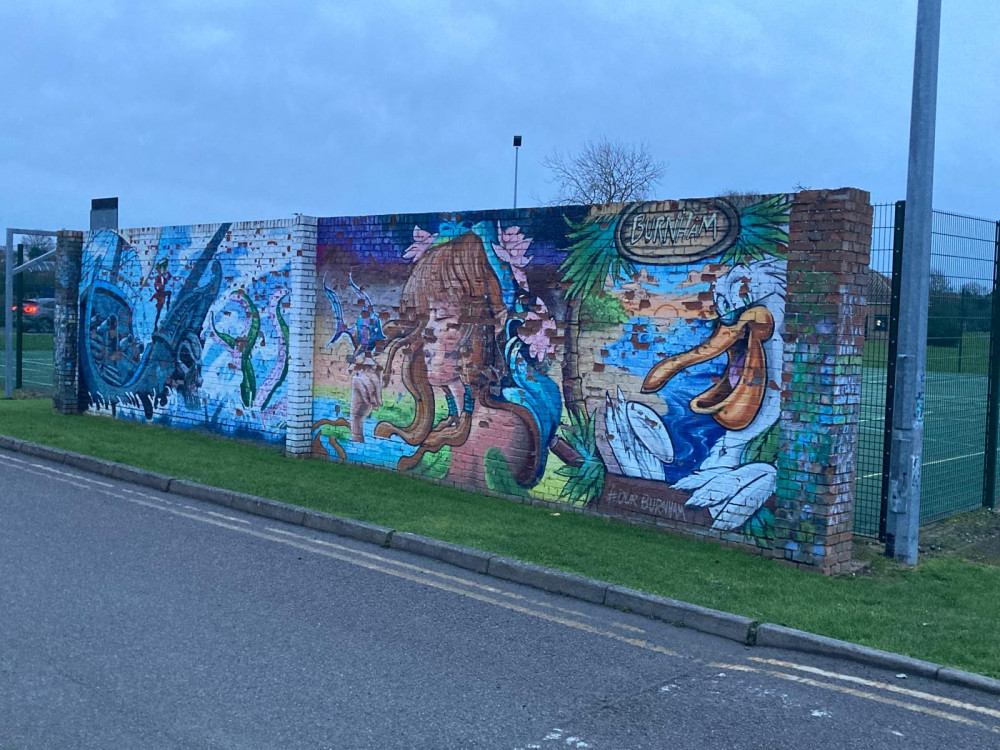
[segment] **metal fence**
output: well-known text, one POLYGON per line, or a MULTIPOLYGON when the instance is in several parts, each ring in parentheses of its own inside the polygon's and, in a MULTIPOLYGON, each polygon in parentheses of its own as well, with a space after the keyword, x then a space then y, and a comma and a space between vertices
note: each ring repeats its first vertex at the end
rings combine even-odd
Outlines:
MULTIPOLYGON (((928 337, 921 503, 921 523, 928 523, 995 502, 997 466, 996 432, 1000 378, 1000 292, 997 278, 1000 249, 1000 222, 937 211, 933 212, 930 291, 928 302, 928 337)), ((902 229, 905 206, 901 203, 876 205, 870 268, 867 287, 868 303, 858 453, 855 533, 883 538, 888 494, 888 456, 896 356, 894 332, 908 321, 898 319, 898 273, 903 250, 902 229)))
MULTIPOLYGON (((16 276, 12 284, 14 295, 8 303, 3 292, 5 284, 0 284, 0 351, 5 347, 3 327, 7 314, 11 315, 13 324, 12 338, 15 350, 12 366, 15 388, 25 395, 47 395, 53 390, 54 262, 39 260, 39 264, 16 276)), ((47 246, 30 245, 25 247, 19 245, 15 260, 15 266, 51 248, 47 246)), ((6 358, 0 352, 0 384, 4 380, 6 373, 6 358)), ((6 281, 6 258, 0 257, 0 281, 6 281)))

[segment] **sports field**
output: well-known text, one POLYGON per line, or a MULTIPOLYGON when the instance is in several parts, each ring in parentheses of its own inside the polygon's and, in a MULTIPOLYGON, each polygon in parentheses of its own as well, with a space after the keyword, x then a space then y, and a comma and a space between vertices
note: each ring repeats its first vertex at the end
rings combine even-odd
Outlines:
MULTIPOLYGON (((35 391, 51 391, 53 383, 53 351, 49 350, 26 350, 23 355, 23 388, 35 391)), ((2 347, 0 347, 0 385, 5 377, 5 359, 2 347)))
MULTIPOLYGON (((956 513, 980 507, 982 502, 987 391, 987 378, 985 374, 928 371, 926 378, 925 414, 921 522, 927 523, 956 513)), ((858 475, 855 530, 866 535, 877 534, 881 487, 884 428, 884 399, 886 374, 884 369, 865 367, 858 452, 858 475)))

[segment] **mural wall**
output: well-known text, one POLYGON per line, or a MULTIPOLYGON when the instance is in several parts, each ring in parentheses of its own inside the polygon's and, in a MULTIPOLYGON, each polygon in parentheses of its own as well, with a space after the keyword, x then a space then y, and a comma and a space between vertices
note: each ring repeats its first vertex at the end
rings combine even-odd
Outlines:
POLYGON ((85 236, 79 298, 80 312, 79 359, 81 397, 90 412, 179 427, 202 426, 225 435, 282 442, 286 425, 286 381, 289 364, 289 274, 292 252, 290 221, 96 231, 85 236))
POLYGON ((317 256, 312 451, 320 456, 375 465, 476 490, 540 499, 701 530, 768 547, 774 538, 775 457, 780 413, 789 196, 776 195, 516 211, 319 219, 317 256))

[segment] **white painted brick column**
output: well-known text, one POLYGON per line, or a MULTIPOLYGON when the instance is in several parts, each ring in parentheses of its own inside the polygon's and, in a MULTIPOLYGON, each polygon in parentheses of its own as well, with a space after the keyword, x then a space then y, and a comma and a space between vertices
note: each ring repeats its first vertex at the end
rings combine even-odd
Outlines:
POLYGON ((317 218, 299 215, 293 228, 292 244, 293 250, 290 275, 291 297, 291 308, 286 317, 289 327, 289 364, 287 402, 287 428, 285 453, 292 456, 304 456, 310 454, 312 415, 313 361, 316 291, 317 218))

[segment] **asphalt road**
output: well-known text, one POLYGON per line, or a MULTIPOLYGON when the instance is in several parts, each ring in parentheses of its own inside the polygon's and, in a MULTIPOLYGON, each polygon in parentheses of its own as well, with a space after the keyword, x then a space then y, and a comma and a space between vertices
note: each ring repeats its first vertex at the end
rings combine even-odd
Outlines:
POLYGON ((109 480, 0 450, 0 748, 494 748, 512 750, 683 748, 1000 748, 1000 699, 960 688, 791 652, 754 648, 500 581, 396 551, 377 548, 109 480))

